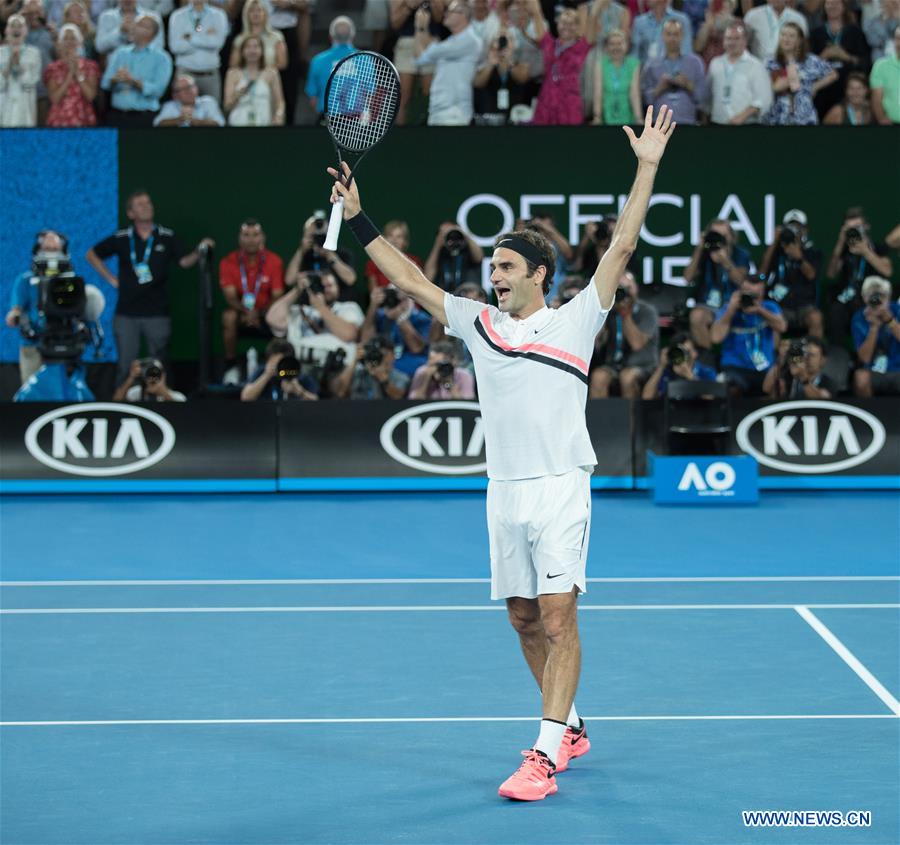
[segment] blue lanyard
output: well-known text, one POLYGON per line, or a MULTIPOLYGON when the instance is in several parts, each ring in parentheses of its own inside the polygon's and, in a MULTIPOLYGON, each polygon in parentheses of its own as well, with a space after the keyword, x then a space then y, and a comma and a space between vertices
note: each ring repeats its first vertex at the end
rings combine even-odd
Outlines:
MULTIPOLYGON (((257 273, 254 281, 253 294, 255 297, 259 289, 261 279, 264 267, 265 258, 265 254, 261 252, 259 255, 257 273)), ((248 277, 244 261, 243 254, 239 255, 239 269, 241 278, 242 290, 244 294, 249 293, 248 277)))
MULTIPOLYGON (((145 248, 143 257, 140 263, 147 265, 151 255, 154 239, 154 233, 152 232, 145 244, 145 248)), ((130 256, 132 267, 136 267, 136 254, 134 232, 134 228, 130 226, 129 232, 130 256)))
POLYGON ((624 355, 623 326, 623 321, 620 315, 616 315, 616 336, 614 354, 614 361, 620 360, 624 355))
POLYGON ((193 24, 193 28, 195 32, 200 32, 202 28, 201 24, 206 12, 206 7, 205 5, 199 16, 195 16, 193 9, 191 7, 190 16, 193 24))
POLYGON ((749 358, 753 359, 753 353, 758 353, 761 348, 761 320, 758 316, 754 315, 754 323, 746 328, 753 328, 753 347, 751 351, 750 338, 745 334, 745 344, 749 358))

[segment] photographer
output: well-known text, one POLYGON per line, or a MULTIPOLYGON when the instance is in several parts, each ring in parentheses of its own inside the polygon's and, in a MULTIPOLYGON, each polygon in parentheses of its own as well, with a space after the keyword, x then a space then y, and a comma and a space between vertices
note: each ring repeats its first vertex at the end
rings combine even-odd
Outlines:
POLYGON ((454 343, 446 341, 438 341, 431 346, 427 363, 416 370, 409 391, 409 399, 475 399, 474 377, 467 371, 458 366, 454 343))
POLYGON ((694 250, 691 260, 684 272, 684 279, 690 287, 688 297, 694 299, 696 303, 689 313, 690 332, 698 350, 710 350, 713 343, 710 336, 710 330, 716 313, 748 276, 751 266, 750 254, 737 244, 734 232, 727 220, 715 219, 708 225, 694 250))
POLYGON ((395 355, 393 343, 386 337, 376 336, 354 348, 352 357, 345 369, 331 381, 329 386, 332 395, 337 398, 364 399, 404 399, 410 382, 409 376, 395 368, 395 355))
POLYGON ((827 268, 827 276, 835 281, 831 287, 831 301, 828 319, 828 336, 833 343, 840 343, 848 334, 854 313, 863 307, 861 288, 864 279, 874 274, 888 279, 894 270, 887 246, 882 243, 874 244, 870 237, 870 226, 861 207, 850 207, 845 213, 845 218, 827 268))
MULTIPOLYGON (((384 239, 413 263, 421 269, 422 265, 421 259, 417 256, 407 252, 410 242, 410 232, 408 224, 401 220, 391 220, 384 225, 383 234, 384 239)), ((368 283, 369 293, 377 287, 387 287, 393 283, 385 276, 370 258, 365 265, 364 273, 368 283)))
POLYGON ((622 398, 639 399, 642 386, 656 367, 659 354, 659 337, 658 314, 654 306, 638 302, 638 287, 633 275, 626 271, 620 279, 613 310, 595 341, 594 357, 591 362, 589 398, 608 398, 613 384, 618 382, 622 398))
POLYGON ((662 350, 659 363, 643 388, 641 398, 647 400, 665 397, 669 382, 677 380, 716 380, 717 374, 715 370, 699 362, 696 347, 688 334, 680 333, 673 337, 668 347, 662 350))
POLYGON ((183 402, 187 399, 183 393, 170 389, 167 384, 165 368, 159 360, 150 358, 133 361, 125 381, 116 389, 113 395, 113 402, 150 402, 155 401, 183 402))
POLYGON ((823 372, 826 359, 825 345, 819 337, 809 336, 799 341, 781 340, 777 363, 767 373, 763 388, 766 395, 774 398, 789 399, 831 399, 837 392, 836 384, 823 372))
POLYGON ((824 330, 822 313, 817 306, 818 298, 818 275, 823 255, 808 238, 807 215, 799 209, 792 209, 784 215, 782 226, 776 227, 773 242, 766 251, 761 264, 760 273, 768 278, 767 296, 781 307, 790 331, 805 333, 822 340, 824 330))
POLYGON ((585 227, 581 241, 575 251, 575 258, 571 269, 582 274, 587 279, 592 278, 600 261, 610 246, 612 233, 617 221, 617 216, 609 214, 604 216, 602 220, 588 222, 585 227))
POLYGON ((427 345, 433 320, 427 312, 400 290, 392 286, 385 288, 377 288, 372 292, 360 339, 365 343, 376 335, 386 336, 394 345, 395 350, 403 350, 396 362, 396 367, 410 377, 427 359, 427 345))
POLYGON ((852 319, 852 335, 858 358, 862 366, 854 372, 854 394, 862 399, 877 395, 900 395, 900 304, 891 299, 892 294, 890 282, 886 279, 876 276, 870 276, 862 283, 862 299, 866 306, 856 312, 852 319))
POLYGON ((320 274, 332 272, 342 287, 349 289, 356 283, 357 275, 353 265, 354 260, 351 252, 340 247, 335 251, 323 249, 327 233, 328 223, 324 210, 317 210, 305 221, 301 234, 299 246, 288 263, 285 273, 285 283, 288 288, 295 286, 301 273, 310 272, 320 274))
POLYGON ((472 238, 466 235, 455 222, 448 221, 441 224, 437 232, 432 248, 425 262, 424 275, 445 291, 452 291, 465 282, 481 282, 481 264, 483 257, 483 251, 472 238))
POLYGON ((712 343, 722 343, 721 365, 734 395, 759 396, 763 394, 763 387, 766 374, 775 361, 775 335, 786 331, 787 325, 780 308, 776 303, 764 299, 765 282, 757 276, 742 281, 740 290, 733 292, 728 301, 718 312, 710 332, 712 343))
POLYGON ((241 401, 281 401, 295 399, 313 401, 318 399, 317 386, 306 378, 300 375, 298 362, 294 355, 294 351, 290 343, 282 339, 274 339, 268 343, 265 352, 265 365, 251 375, 241 392, 241 401))
POLYGON ((474 105, 476 125, 498 126, 508 124, 511 106, 531 101, 528 96, 529 66, 520 58, 521 52, 504 28, 490 41, 486 59, 476 74, 474 81, 474 105))

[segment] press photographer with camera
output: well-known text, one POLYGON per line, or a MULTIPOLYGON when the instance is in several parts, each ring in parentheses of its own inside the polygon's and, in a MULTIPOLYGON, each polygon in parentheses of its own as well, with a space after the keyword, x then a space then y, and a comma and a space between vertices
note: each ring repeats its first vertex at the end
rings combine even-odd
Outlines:
POLYGON ((767 297, 778 303, 791 331, 804 333, 822 339, 824 335, 824 324, 822 312, 818 309, 818 275, 822 260, 821 251, 815 248, 808 236, 807 215, 799 209, 791 209, 783 216, 783 224, 775 229, 773 242, 767 249, 761 263, 760 273, 767 277, 767 297))
POLYGON ((394 344, 397 368, 411 378, 417 368, 426 362, 428 342, 432 324, 431 315, 395 286, 385 288, 378 288, 372 291, 369 306, 361 332, 361 339, 364 343, 377 335, 385 336, 394 344))
POLYGON ((764 299, 765 281, 759 275, 743 280, 739 289, 733 292, 724 306, 720 308, 710 331, 712 343, 722 343, 721 366, 734 396, 761 396, 766 375, 775 361, 775 336, 786 331, 787 324, 777 303, 764 299))
POLYGON ((377 335, 355 348, 353 354, 343 371, 333 378, 329 386, 332 395, 337 398, 347 398, 359 400, 392 399, 396 400, 405 398, 410 382, 410 376, 395 367, 395 351, 393 341, 383 336, 377 335))
POLYGON ((294 355, 294 349, 288 341, 276 337, 268 343, 265 350, 265 364, 254 373, 249 374, 248 381, 243 387, 240 395, 241 401, 275 401, 298 400, 313 401, 318 400, 318 385, 302 373, 300 363, 294 355))
POLYGON ((877 395, 900 395, 900 304, 892 298, 891 284, 887 279, 876 276, 868 276, 863 282, 861 292, 865 307, 857 311, 852 318, 852 336, 861 367, 854 372, 854 394, 862 399, 877 395))
POLYGON ((479 68, 473 81, 474 95, 475 125, 496 126, 508 124, 511 107, 531 101, 528 95, 529 65, 520 59, 521 51, 503 28, 488 43, 487 56, 479 68))
POLYGON ((353 266, 354 260, 352 252, 340 246, 334 251, 323 249, 329 223, 324 210, 317 210, 304 223, 298 248, 291 258, 285 271, 285 283, 288 288, 295 286, 300 274, 310 272, 319 274, 332 273, 343 289, 351 290, 357 279, 357 273, 353 266))
POLYGON ((418 368, 413 377, 409 392, 409 399, 456 399, 475 400, 475 385, 473 376, 466 370, 458 366, 455 344, 448 341, 437 341, 430 347, 427 363, 418 368))
POLYGON ((647 400, 664 397, 669 383, 676 380, 707 380, 712 381, 717 379, 716 370, 699 362, 696 348, 690 336, 684 332, 674 335, 669 345, 661 351, 659 363, 643 387, 641 398, 647 400))
POLYGON ((810 335, 800 340, 782 340, 779 345, 778 361, 767 373, 763 388, 765 394, 774 398, 785 399, 830 399, 838 393, 837 385, 823 371, 826 361, 826 349, 822 339, 810 335))
POLYGON ((439 227, 433 245, 425 263, 424 275, 445 291, 452 291, 465 282, 481 282, 481 264, 484 254, 482 249, 453 221, 445 221, 439 227))
POLYGON ((128 375, 123 383, 118 386, 112 397, 114 402, 151 402, 155 401, 186 402, 186 396, 182 393, 169 388, 165 370, 161 361, 149 357, 132 362, 128 375))

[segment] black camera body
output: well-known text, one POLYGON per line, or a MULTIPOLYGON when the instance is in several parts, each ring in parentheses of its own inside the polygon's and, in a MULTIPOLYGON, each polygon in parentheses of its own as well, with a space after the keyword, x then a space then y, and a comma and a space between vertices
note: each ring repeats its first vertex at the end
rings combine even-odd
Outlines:
POLYGON ((387 310, 395 308, 400 304, 400 300, 399 295, 396 289, 392 287, 388 287, 385 291, 385 295, 382 307, 387 310))
POLYGON ((163 370, 158 360, 151 358, 145 358, 138 361, 141 367, 140 381, 143 385, 160 381, 163 376, 163 370))
POLYGON ((622 287, 617 287, 615 294, 614 300, 614 304, 617 305, 626 300, 630 298, 630 294, 626 288, 622 287))
POLYGON ((612 232, 608 224, 605 220, 601 220, 595 222, 595 228, 591 236, 591 239, 595 245, 601 245, 610 240, 612 232))
POLYGON ((501 51, 506 49, 508 47, 509 41, 506 35, 500 35, 497 39, 497 49, 501 51))
POLYGON ((372 338, 364 346, 363 360, 364 364, 375 367, 380 366, 384 359, 384 351, 381 343, 378 338, 372 338))
POLYGON ((345 368, 346 352, 344 348, 339 347, 330 351, 327 355, 322 367, 322 375, 325 377, 339 373, 345 368))
POLYGON ((858 226, 849 228, 846 233, 846 242, 848 246, 851 245, 860 243, 866 236, 864 229, 858 226))
POLYGON ((276 377, 280 380, 290 380, 298 377, 301 369, 301 365, 299 361, 295 356, 288 355, 281 358, 276 371, 276 377))
POLYGON ((307 274, 308 290, 313 293, 320 294, 324 294, 324 287, 321 275, 317 273, 311 272, 307 274))
POLYGON ((33 261, 33 268, 38 280, 38 310, 42 318, 41 326, 21 325, 23 335, 37 342, 38 350, 45 361, 76 361, 81 357, 92 335, 85 325, 87 300, 85 280, 73 273, 69 259, 44 259, 40 255, 33 261))
POLYGON ((444 246, 450 255, 455 257, 461 253, 466 246, 466 240, 462 231, 456 227, 448 231, 445 235, 444 246))
POLYGON ((880 294, 872 294, 866 301, 866 303, 869 307, 876 308, 880 307, 884 301, 880 294))
POLYGON ((445 361, 437 364, 436 370, 438 377, 441 381, 452 381, 454 374, 454 363, 445 361))
POLYGON ((740 299, 740 309, 748 309, 754 307, 757 303, 757 298, 752 294, 742 293, 740 299))
POLYGON ((799 363, 805 361, 807 352, 806 344, 802 341, 792 341, 789 347, 787 356, 788 360, 794 363, 799 363))
POLYGON ((802 242, 802 235, 795 225, 788 224, 783 227, 779 234, 779 245, 783 247, 792 245, 798 242, 802 242))
POLYGON ((703 251, 707 254, 727 247, 727 238, 719 232, 715 230, 710 230, 705 235, 703 245, 703 251))
POLYGON ((687 359, 687 352, 683 346, 675 344, 669 347, 668 354, 668 362, 673 367, 683 365, 687 359))

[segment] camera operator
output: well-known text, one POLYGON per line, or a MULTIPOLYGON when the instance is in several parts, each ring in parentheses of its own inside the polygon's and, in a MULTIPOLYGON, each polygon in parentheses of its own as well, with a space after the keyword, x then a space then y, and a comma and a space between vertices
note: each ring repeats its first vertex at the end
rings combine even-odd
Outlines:
POLYGON ((373 289, 360 338, 364 343, 376 335, 387 336, 394 345, 397 358, 395 366, 410 377, 427 359, 427 346, 432 324, 431 316, 397 287, 391 287, 373 289))
POLYGON ((377 334, 366 342, 355 347, 352 357, 343 371, 332 380, 329 386, 332 395, 338 398, 363 399, 404 399, 410 382, 410 377, 396 368, 394 346, 390 339, 377 334))
POLYGON ((717 374, 715 370, 699 362, 696 348, 688 333, 679 333, 673 337, 668 347, 661 351, 659 363, 642 389, 641 398, 649 400, 664 397, 669 383, 676 380, 716 380, 717 374))
POLYGON ((323 249, 327 233, 328 223, 325 211, 317 210, 304 223, 298 248, 288 263, 285 273, 285 282, 288 288, 296 285, 300 274, 310 272, 319 274, 332 273, 343 288, 351 289, 356 282, 358 276, 353 266, 354 260, 352 253, 341 247, 334 251, 323 249))
POLYGON ((852 335, 858 358, 862 366, 854 372, 854 392, 857 397, 866 398, 875 395, 900 395, 900 304, 891 299, 892 292, 889 280, 876 276, 870 276, 862 283, 862 297, 865 307, 856 312, 852 319, 852 335))
POLYGON ((634 276, 627 270, 620 279, 613 310, 595 341, 594 357, 591 362, 589 398, 609 398, 611 385, 618 382, 623 399, 639 399, 642 386, 656 367, 659 354, 659 324, 658 313, 653 306, 638 301, 639 291, 634 276))
POLYGON ((531 102, 528 94, 529 66, 522 58, 522 52, 504 28, 489 43, 486 58, 479 68, 473 81, 474 93, 475 124, 491 126, 506 125, 509 121, 510 110, 514 105, 531 102))
POLYGON ((808 238, 807 215, 799 209, 791 209, 784 216, 782 226, 776 227, 773 242, 767 249, 760 268, 760 273, 768 278, 767 296, 781 307, 790 331, 801 332, 822 339, 824 330, 822 313, 817 306, 818 298, 818 274, 823 256, 808 238))
POLYGON ((777 303, 764 299, 765 283, 761 277, 754 276, 743 281, 739 289, 732 293, 726 305, 719 309, 710 332, 712 343, 722 343, 721 365, 733 395, 758 396, 762 394, 766 374, 775 361, 775 335, 785 332, 787 324, 777 303))
POLYGON ((427 363, 418 368, 415 373, 409 391, 409 399, 456 399, 475 400, 474 379, 468 371, 458 366, 455 344, 448 341, 438 341, 431 346, 427 363))
POLYGON ((251 374, 241 391, 241 401, 279 401, 295 399, 313 401, 318 399, 317 386, 306 377, 301 375, 299 362, 294 356, 294 350, 290 343, 284 339, 276 338, 268 343, 265 350, 265 364, 256 372, 251 374))
POLYGON ((604 216, 602 220, 588 222, 585 226, 582 238, 575 251, 575 256, 571 269, 582 274, 586 278, 591 279, 600 261, 610 246, 612 233, 617 221, 617 216, 609 214, 604 216))
POLYGON ((737 244, 733 229, 727 220, 715 219, 705 229, 684 272, 684 279, 690 287, 688 297, 696 301, 689 313, 690 332, 699 352, 710 350, 713 344, 709 333, 717 312, 747 277, 751 267, 750 254, 737 244))
POLYGON ((154 401, 185 402, 186 398, 184 394, 168 387, 165 370, 161 361, 149 358, 133 361, 125 381, 116 389, 113 395, 113 402, 150 402, 154 401))
POLYGON ((800 340, 782 340, 779 345, 778 360, 767 374, 763 387, 765 394, 774 398, 789 399, 831 399, 837 392, 837 387, 827 374, 823 372, 826 359, 826 350, 822 339, 810 335, 800 340))
POLYGON ((874 274, 888 279, 894 270, 887 246, 882 243, 874 244, 870 237, 870 226, 861 207, 850 207, 845 213, 845 218, 827 268, 828 278, 835 280, 831 288, 831 300, 828 318, 828 336, 832 343, 839 343, 847 337, 854 313, 863 307, 861 288, 864 279, 874 274))
POLYGON ((481 282, 481 264, 484 253, 471 237, 467 236, 455 222, 448 221, 440 224, 433 245, 425 263, 424 275, 445 291, 452 291, 465 282, 481 282))

